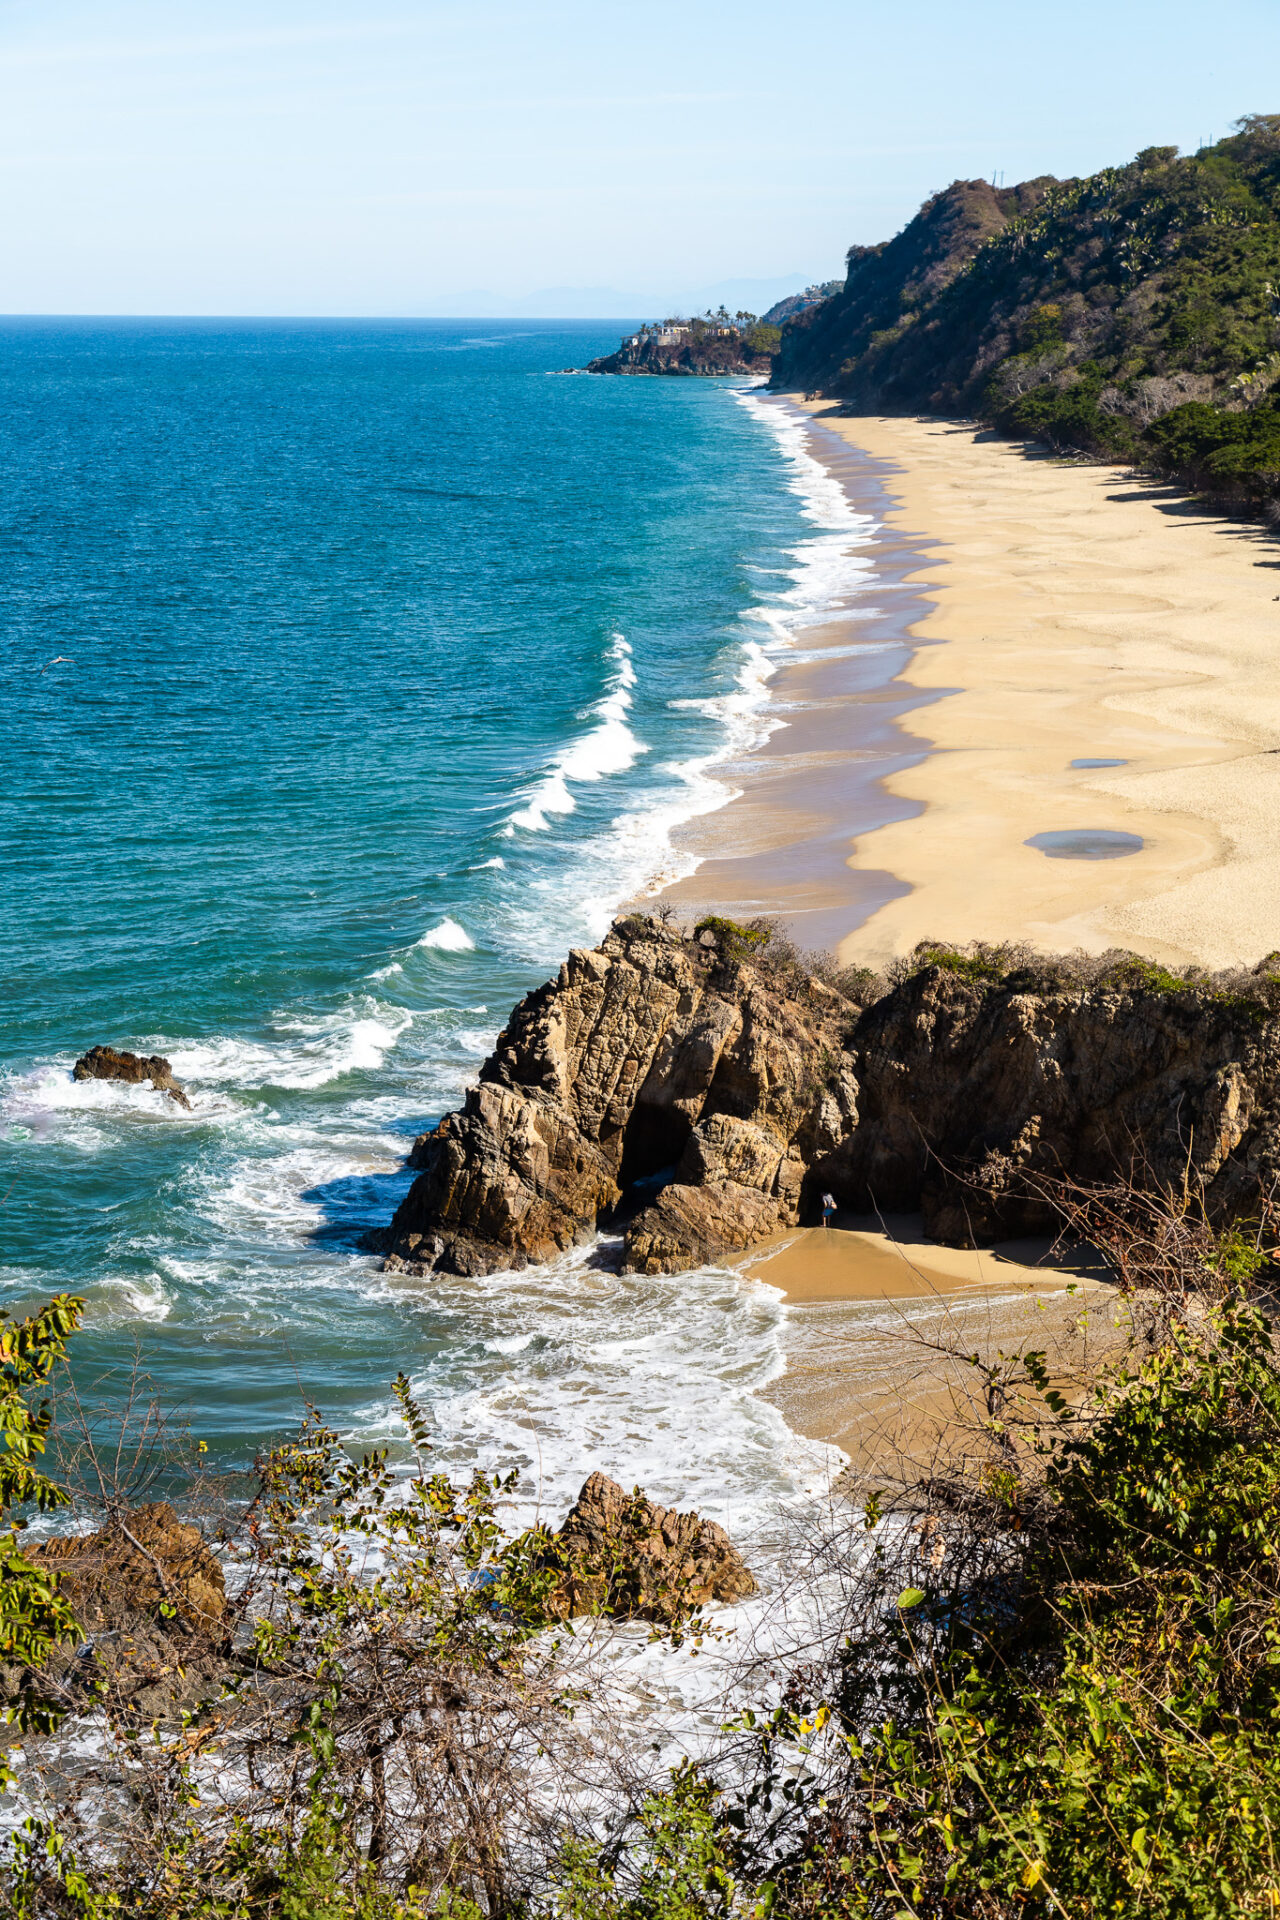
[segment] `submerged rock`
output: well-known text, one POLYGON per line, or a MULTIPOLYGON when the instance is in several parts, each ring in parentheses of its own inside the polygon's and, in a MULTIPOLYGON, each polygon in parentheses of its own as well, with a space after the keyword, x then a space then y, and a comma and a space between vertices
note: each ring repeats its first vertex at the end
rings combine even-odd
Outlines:
POLYGON ((637 1489, 631 1494, 597 1471, 587 1479, 573 1508, 555 1538, 566 1567, 565 1578, 550 1602, 549 1611, 561 1618, 590 1614, 671 1622, 710 1602, 732 1603, 758 1591, 756 1582, 726 1532, 700 1515, 661 1508, 637 1489))
POLYGON ((73 1077, 78 1081, 96 1079, 116 1081, 132 1084, 145 1084, 149 1082, 155 1091, 164 1093, 189 1112, 191 1104, 184 1090, 174 1078, 170 1062, 160 1055, 142 1056, 104 1046, 95 1046, 74 1062, 73 1077))

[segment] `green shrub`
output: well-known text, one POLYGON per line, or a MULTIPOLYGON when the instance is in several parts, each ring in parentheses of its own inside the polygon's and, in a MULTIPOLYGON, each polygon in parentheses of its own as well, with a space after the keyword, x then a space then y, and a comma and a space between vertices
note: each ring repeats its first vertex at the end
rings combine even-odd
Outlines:
POLYGON ((777 352, 781 342, 781 327, 762 323, 757 323, 746 329, 743 336, 746 345, 750 352, 761 355, 772 355, 777 352))
POLYGON ((698 921, 692 931, 695 941, 705 932, 712 933, 719 949, 729 957, 740 957, 754 949, 764 948, 771 942, 772 930, 767 926, 760 925, 747 927, 721 916, 707 915, 698 921))
MULTIPOLYGON (((61 1294, 40 1312, 15 1323, 0 1311, 0 1378, 0 1428, 4 1450, 0 1454, 0 1512, 10 1524, 0 1535, 0 1662, 17 1669, 22 1678, 3 1706, 3 1719, 24 1728, 48 1730, 57 1722, 58 1712, 39 1692, 38 1674, 56 1644, 83 1640, 83 1632, 60 1588, 57 1574, 24 1558, 19 1537, 25 1522, 13 1510, 31 1506, 44 1513, 68 1504, 69 1495, 41 1472, 38 1462, 45 1450, 51 1411, 47 1398, 32 1402, 48 1385, 55 1368, 66 1358, 66 1342, 81 1322, 83 1301, 61 1294)), ((14 1778, 0 1760, 0 1791, 14 1778)))
POLYGON ((1022 345, 1024 350, 1040 349, 1061 343, 1063 336, 1063 310, 1058 302, 1048 302, 1033 308, 1021 327, 1022 345))
MULTIPOLYGON (((832 1701, 843 1721, 844 1773, 823 1778, 778 1878, 777 1914, 931 1915, 931 1920, 999 1920, 1021 1914, 1167 1916, 1169 1920, 1219 1920, 1273 1909, 1280 1897, 1280 1380, 1266 1318, 1238 1300, 1210 1316, 1200 1332, 1176 1322, 1166 1346, 1137 1368, 1121 1368, 1089 1410, 1062 1400, 1039 1442, 991 1474, 988 1573, 886 1590, 879 1626, 848 1646, 843 1692, 832 1701)), ((776 1783, 784 1756, 813 1750, 822 1712, 775 1714, 763 1744, 786 1737, 770 1763, 776 1783)), ((1247 1236, 1225 1250, 1235 1262, 1247 1236)))
POLYGON ((998 983, 1005 978, 1011 950, 979 942, 965 948, 957 948, 938 943, 922 942, 914 949, 906 966, 907 975, 935 968, 971 981, 998 983))

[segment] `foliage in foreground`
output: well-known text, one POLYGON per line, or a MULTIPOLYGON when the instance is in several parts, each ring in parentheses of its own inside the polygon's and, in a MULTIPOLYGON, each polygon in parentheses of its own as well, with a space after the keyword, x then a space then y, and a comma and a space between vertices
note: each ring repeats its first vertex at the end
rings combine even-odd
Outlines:
MULTIPOLYGON (((37 1676, 56 1644, 82 1640, 83 1633, 54 1575, 34 1563, 21 1552, 21 1527, 13 1509, 46 1513, 68 1504, 69 1495, 40 1470, 51 1418, 48 1399, 33 1399, 45 1390, 55 1369, 66 1357, 66 1341, 81 1321, 82 1301, 60 1294, 40 1312, 15 1323, 0 1311, 0 1373, 0 1515, 9 1524, 0 1534, 0 1664, 17 1666, 24 1679, 6 1706, 6 1721, 25 1729, 50 1729, 57 1715, 39 1691, 37 1676)), ((0 1761, 0 1790, 11 1776, 0 1761)))
POLYGON ((1082 1399, 1059 1392, 1045 1356, 1030 1351, 985 1363, 986 1462, 914 1487, 913 1524, 898 1490, 842 1521, 827 1544, 843 1571, 846 1629, 835 1656, 786 1674, 781 1706, 743 1673, 740 1715, 711 1759, 669 1778, 597 1774, 595 1797, 576 1797, 597 1732, 584 1668, 571 1685, 546 1629, 548 1566, 532 1535, 505 1535, 494 1514, 502 1484, 482 1478, 463 1490, 425 1468, 422 1417, 400 1387, 419 1466, 411 1477, 392 1475, 382 1455, 352 1463, 318 1421, 265 1464, 246 1571, 248 1652, 215 1701, 171 1729, 130 1727, 108 1699, 128 1761, 100 1783, 115 1822, 111 1847, 69 1807, 28 1828, 10 1862, 5 1909, 24 1919, 414 1920, 519 1915, 525 1920, 818 1920, 818 1916, 978 1920, 1045 1914, 1211 1920, 1280 1908, 1280 1375, 1259 1288, 1258 1234, 1214 1235, 1106 1202, 1106 1233, 1134 1239, 1127 1270, 1164 1289, 1123 1362, 1082 1399))

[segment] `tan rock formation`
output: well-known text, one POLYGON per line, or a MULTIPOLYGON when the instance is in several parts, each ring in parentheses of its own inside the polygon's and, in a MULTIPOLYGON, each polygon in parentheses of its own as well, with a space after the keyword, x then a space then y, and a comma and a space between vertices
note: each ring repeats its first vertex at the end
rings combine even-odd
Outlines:
POLYGON ((157 1613, 165 1604, 174 1607, 179 1620, 208 1629, 222 1619, 227 1607, 223 1571, 196 1526, 181 1522, 171 1506, 164 1502, 145 1505, 91 1534, 59 1536, 23 1550, 26 1558, 56 1570, 77 1617, 88 1630, 117 1624, 131 1616, 157 1613))
POLYGON ((625 1226, 624 1265, 649 1274, 682 1270, 748 1247, 780 1228, 817 1218, 824 1190, 849 1210, 922 1211, 931 1238, 967 1246, 1046 1228, 1054 1215, 1033 1190, 1035 1175, 1103 1182, 1122 1174, 1149 1188, 1180 1190, 1184 1177, 1211 1214, 1249 1213, 1280 1174, 1280 977, 1263 966, 1241 979, 1176 979, 1124 956, 998 965, 976 956, 927 956, 862 1009, 782 955, 754 952, 722 934, 709 946, 637 916, 617 924, 597 951, 572 953, 558 978, 522 1001, 462 1108, 417 1142, 410 1160, 422 1173, 379 1242, 392 1269, 478 1273, 545 1260, 606 1224, 625 1226))
POLYGON ((728 1536, 719 1526, 693 1512, 683 1513, 662 1508, 637 1489, 631 1494, 599 1472, 591 1474, 555 1540, 568 1568, 549 1610, 559 1617, 593 1614, 671 1622, 710 1602, 732 1603, 757 1591, 757 1584, 728 1536))

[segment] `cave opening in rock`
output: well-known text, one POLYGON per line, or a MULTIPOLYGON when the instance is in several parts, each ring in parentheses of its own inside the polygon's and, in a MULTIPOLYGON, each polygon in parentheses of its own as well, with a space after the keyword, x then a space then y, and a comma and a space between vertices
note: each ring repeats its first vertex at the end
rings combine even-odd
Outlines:
POLYGON ((692 1124, 685 1114, 670 1106, 637 1103, 627 1124, 618 1179, 624 1193, 624 1205, 631 1189, 638 1188, 644 1196, 638 1204, 644 1205, 651 1198, 655 1180, 662 1185, 672 1177, 692 1131, 692 1124))

